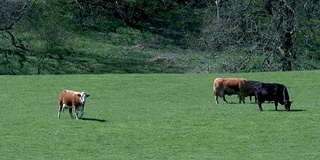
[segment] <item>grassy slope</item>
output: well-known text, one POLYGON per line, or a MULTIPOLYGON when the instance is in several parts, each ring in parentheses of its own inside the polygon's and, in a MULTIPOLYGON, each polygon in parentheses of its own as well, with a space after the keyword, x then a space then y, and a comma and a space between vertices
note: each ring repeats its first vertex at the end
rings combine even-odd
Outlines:
MULTIPOLYGON (((69 72, 72 73, 127 73, 190 73, 206 72, 208 64, 208 62, 204 59, 208 57, 208 53, 197 51, 179 49, 180 47, 156 45, 152 47, 147 47, 144 45, 154 45, 158 40, 156 35, 143 35, 140 31, 124 30, 122 34, 120 33, 90 33, 80 36, 73 36, 73 39, 69 41, 71 42, 75 53, 85 53, 75 59, 82 59, 79 64, 83 64, 83 61, 90 68, 87 72, 78 67, 77 72, 69 72), (153 60, 159 57, 164 57, 168 59, 164 61, 155 61, 153 60), (131 40, 125 40, 127 35, 135 37, 131 40), (147 37, 142 39, 141 37, 147 37)), ((77 68, 77 65, 71 67, 77 68)))
POLYGON ((1 159, 59 159, 63 158, 78 159, 219 159, 318 159, 320 155, 318 151, 320 138, 319 117, 317 90, 320 86, 318 82, 320 71, 309 71, 305 72, 289 72, 241 74, 164 74, 142 75, 138 74, 126 75, 82 75, 40 76, 0 76, 1 91, 0 96, 1 129, 0 144, 1 159), (212 82, 215 77, 243 77, 254 80, 284 83, 288 88, 293 103, 292 108, 293 112, 275 112, 272 104, 264 104, 264 112, 259 112, 257 105, 247 100, 246 104, 237 104, 236 96, 226 97, 233 104, 225 104, 215 105, 212 94, 212 82), (88 99, 84 116, 86 120, 72 120, 66 111, 61 118, 57 119, 57 101, 59 94, 63 89, 85 90, 92 95, 88 99))

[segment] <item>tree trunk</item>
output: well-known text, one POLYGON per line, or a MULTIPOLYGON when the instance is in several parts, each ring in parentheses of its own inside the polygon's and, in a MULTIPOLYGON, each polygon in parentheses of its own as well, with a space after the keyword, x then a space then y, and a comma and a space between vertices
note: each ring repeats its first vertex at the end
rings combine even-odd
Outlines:
MULTIPOLYGON (((281 39, 282 39, 282 43, 280 48, 284 51, 282 52, 280 52, 282 57, 281 59, 282 63, 282 70, 285 71, 291 71, 292 69, 292 63, 291 65, 292 57, 293 57, 292 54, 293 47, 292 38, 294 27, 294 22, 293 24, 294 18, 294 12, 290 6, 289 7, 285 0, 280 0, 280 21, 284 21, 283 22, 283 27, 280 27, 284 29, 279 31, 283 33, 279 33, 282 34, 281 39)), ((282 22, 280 22, 279 26, 280 24, 281 26, 282 22)))
POLYGON ((291 38, 292 40, 292 31, 287 31, 285 34, 284 39, 284 43, 282 44, 283 48, 283 52, 284 50, 282 57, 283 55, 282 62, 282 70, 285 71, 291 71, 292 69, 291 61, 292 59, 292 52, 293 44, 291 38))

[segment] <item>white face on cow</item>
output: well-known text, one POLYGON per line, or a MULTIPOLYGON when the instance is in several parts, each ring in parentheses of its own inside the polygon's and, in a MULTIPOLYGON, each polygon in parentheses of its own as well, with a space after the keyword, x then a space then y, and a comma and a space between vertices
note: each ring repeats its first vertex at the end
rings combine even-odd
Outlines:
POLYGON ((79 95, 81 103, 84 104, 86 100, 86 98, 90 96, 91 95, 84 93, 86 92, 81 92, 79 95))

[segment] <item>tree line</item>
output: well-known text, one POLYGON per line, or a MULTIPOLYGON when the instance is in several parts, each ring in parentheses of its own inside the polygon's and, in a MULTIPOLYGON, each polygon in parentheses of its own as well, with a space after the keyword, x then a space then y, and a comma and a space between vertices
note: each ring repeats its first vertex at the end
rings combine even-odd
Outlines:
POLYGON ((0 55, 2 60, 1 65, 6 69, 4 74, 14 74, 13 65, 23 67, 23 61, 30 61, 38 69, 37 74, 41 74, 45 58, 62 59, 64 55, 58 50, 67 50, 71 47, 66 45, 68 38, 68 32, 77 32, 83 30, 87 32, 117 32, 118 27, 131 28, 146 33, 162 37, 156 42, 159 47, 170 45, 185 49, 190 49, 195 51, 205 51, 210 53, 210 62, 225 60, 219 64, 224 68, 220 72, 263 71, 279 70, 286 71, 308 69, 319 69, 320 55, 319 45, 320 41, 320 1, 314 0, 212 0, 119 0, 58 0, 54 1, 24 0, 19 1, 1 0, 0 5, 0 55))

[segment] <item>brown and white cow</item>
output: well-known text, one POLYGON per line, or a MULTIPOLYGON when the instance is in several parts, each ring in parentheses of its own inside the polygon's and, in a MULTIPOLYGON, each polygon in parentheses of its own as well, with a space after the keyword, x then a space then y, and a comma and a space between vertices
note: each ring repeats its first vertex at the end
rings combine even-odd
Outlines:
POLYGON ((237 94, 239 98, 239 103, 241 103, 241 100, 244 104, 245 102, 245 97, 248 96, 254 96, 254 92, 253 85, 257 82, 253 81, 249 81, 243 78, 216 78, 214 82, 213 87, 216 104, 218 104, 218 97, 222 97, 224 102, 228 103, 226 99, 225 100, 225 95, 230 95, 237 94))
POLYGON ((86 92, 78 92, 70 90, 65 90, 60 94, 59 103, 58 114, 58 118, 60 118, 61 111, 67 108, 69 109, 69 113, 71 118, 74 118, 72 114, 72 109, 74 109, 75 113, 75 117, 77 120, 83 116, 84 112, 84 107, 86 100, 86 98, 90 96, 91 95, 84 93, 86 92), (80 117, 78 117, 78 110, 82 111, 80 117))

